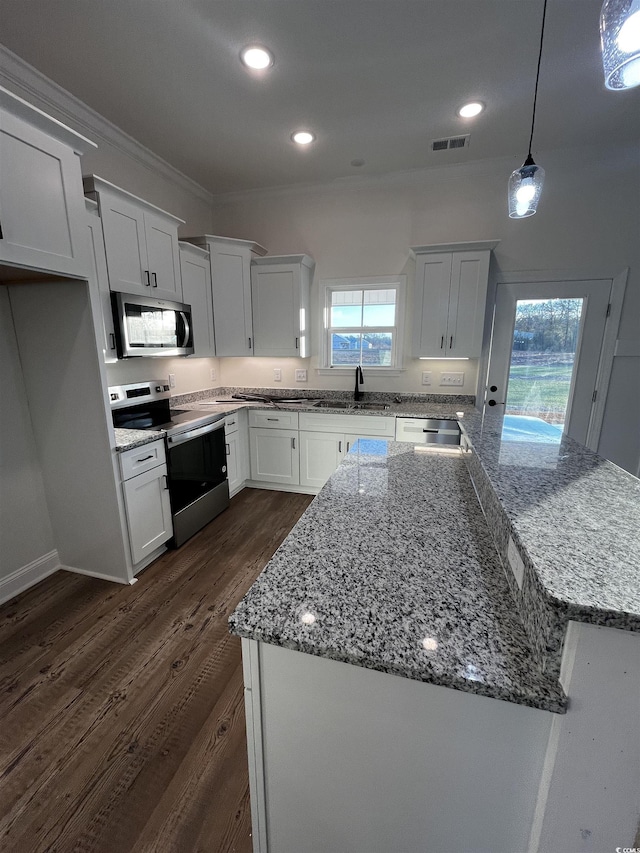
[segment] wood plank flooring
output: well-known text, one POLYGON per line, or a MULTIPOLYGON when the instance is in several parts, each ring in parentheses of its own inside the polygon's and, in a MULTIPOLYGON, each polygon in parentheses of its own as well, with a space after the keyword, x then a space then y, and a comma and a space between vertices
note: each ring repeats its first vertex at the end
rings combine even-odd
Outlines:
POLYGON ((141 573, 137 583, 129 588, 61 571, 0 608, 0 851, 75 853, 146 851, 157 853, 250 853, 251 841, 240 641, 227 632, 227 618, 311 500, 309 496, 247 488, 233 499, 230 507, 178 551, 170 551, 141 573))

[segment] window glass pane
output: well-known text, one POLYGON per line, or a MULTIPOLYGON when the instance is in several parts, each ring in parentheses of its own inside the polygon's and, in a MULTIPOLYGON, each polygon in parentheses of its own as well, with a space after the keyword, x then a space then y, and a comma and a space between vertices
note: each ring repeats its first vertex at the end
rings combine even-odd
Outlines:
POLYGON ((348 291, 333 291, 331 295, 331 309, 330 326, 332 327, 341 328, 362 326, 362 312, 363 290, 350 290, 348 291))
POLYGON ((342 334, 337 332, 332 332, 331 337, 331 366, 357 365, 361 363, 361 334, 351 332, 342 334))
POLYGON ((395 326, 395 319, 396 291, 393 289, 377 289, 373 290, 365 290, 364 295, 363 326, 395 326))
MULTIPOLYGON (((514 416, 518 416, 521 428, 533 429, 534 422, 540 421, 556 426, 558 441, 565 421, 580 328, 583 299, 579 298, 571 299, 554 298, 546 300, 517 300, 513 348, 511 359, 505 414, 515 422, 514 416)), ((541 424, 544 436, 550 432, 541 424)))
POLYGON ((369 333, 364 332, 362 336, 362 366, 389 366, 391 363, 393 340, 393 332, 387 332, 369 333))
POLYGON ((355 366, 359 364, 363 366, 390 366, 393 344, 393 332, 366 333, 348 332, 342 333, 333 331, 331 335, 331 366, 355 366))

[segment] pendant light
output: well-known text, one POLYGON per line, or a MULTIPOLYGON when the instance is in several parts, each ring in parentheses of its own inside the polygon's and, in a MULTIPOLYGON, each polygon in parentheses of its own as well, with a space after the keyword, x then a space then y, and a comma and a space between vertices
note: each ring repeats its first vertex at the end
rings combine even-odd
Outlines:
POLYGON ((605 0, 602 7, 600 19, 601 46, 606 88, 612 90, 618 90, 632 88, 640 84, 640 0, 605 0))
POLYGON ((545 173, 543 169, 534 162, 531 151, 534 129, 539 76, 543 42, 544 28, 546 14, 547 0, 544 0, 539 53, 534 95, 532 121, 528 155, 522 167, 513 171, 509 179, 508 188, 508 203, 509 217, 516 219, 526 218, 535 214, 543 185, 545 173))

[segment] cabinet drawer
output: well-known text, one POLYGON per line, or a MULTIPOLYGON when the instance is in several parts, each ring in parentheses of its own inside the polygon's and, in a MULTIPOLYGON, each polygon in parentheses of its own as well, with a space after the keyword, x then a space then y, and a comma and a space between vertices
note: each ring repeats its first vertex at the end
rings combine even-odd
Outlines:
POLYGON ((165 449, 163 440, 159 440, 125 451, 119 455, 120 461, 120 467, 122 478, 125 481, 132 477, 156 467, 165 463, 165 449))
POLYGON ((225 416, 225 435, 229 435, 233 433, 238 431, 239 427, 239 415, 236 411, 235 413, 225 416))
POLYGON ((249 411, 249 426, 256 427, 286 429, 298 429, 298 424, 299 412, 280 411, 271 409, 257 410, 253 409, 249 411))
POLYGON ((352 433, 362 435, 394 438, 395 433, 395 417, 388 417, 373 415, 368 415, 333 413, 314 413, 300 412, 299 417, 299 429, 306 431, 323 431, 337 433, 352 433))

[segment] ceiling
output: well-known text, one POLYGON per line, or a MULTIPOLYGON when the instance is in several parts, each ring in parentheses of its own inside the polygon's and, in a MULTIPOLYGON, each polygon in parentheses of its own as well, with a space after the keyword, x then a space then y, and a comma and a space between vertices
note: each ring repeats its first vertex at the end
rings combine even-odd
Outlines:
MULTIPOLYGON (((514 158, 514 168, 527 157, 543 0, 0 0, 0 39, 2 44, 212 193, 329 181, 355 175, 373 175, 508 156, 514 158), (274 68, 260 74, 248 73, 238 61, 241 47, 257 40, 275 53, 274 68), (469 146, 459 151, 432 152, 431 140, 470 132, 469 146), (472 98, 485 102, 486 110, 476 119, 458 119, 455 109, 472 98), (289 141, 292 130, 310 128, 318 139, 305 150, 289 141)), ((640 141, 640 88, 614 93, 605 90, 600 59, 598 26, 601 0, 548 0, 533 152, 560 147, 627 144, 640 141)))

